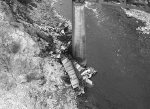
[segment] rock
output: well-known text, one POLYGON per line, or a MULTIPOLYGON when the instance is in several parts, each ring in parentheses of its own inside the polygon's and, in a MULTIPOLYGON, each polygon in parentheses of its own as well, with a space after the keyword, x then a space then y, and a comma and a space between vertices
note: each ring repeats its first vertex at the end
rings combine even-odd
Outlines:
MULTIPOLYGON (((45 108, 60 109, 58 108, 67 109, 77 109, 76 95, 73 89, 69 86, 64 83, 61 78, 65 73, 63 68, 61 64, 54 58, 49 54, 45 57, 40 57, 39 54, 41 50, 46 48, 45 46, 52 43, 50 38, 49 40, 47 35, 49 32, 38 30, 42 33, 39 41, 36 35, 36 27, 27 21, 22 19, 22 26, 21 26, 14 22, 11 25, 10 22, 11 20, 5 18, 9 17, 4 13, 0 11, 1 18, 0 21, 0 79, 0 108, 13 109, 11 108, 17 109, 21 108, 26 109, 34 109, 45 108), (31 27, 27 29, 35 28, 30 31, 31 35, 26 32, 27 27, 31 27), (46 41, 42 41, 44 36, 46 41), (48 43, 46 42, 48 39, 48 43)), ((56 47, 59 51, 59 47, 64 50, 63 43, 60 42, 56 47)), ((1 5, 0 3, 0 8, 4 8, 1 5)), ((55 47, 53 50, 55 51, 55 47)), ((55 36, 52 37, 55 38, 55 36)))

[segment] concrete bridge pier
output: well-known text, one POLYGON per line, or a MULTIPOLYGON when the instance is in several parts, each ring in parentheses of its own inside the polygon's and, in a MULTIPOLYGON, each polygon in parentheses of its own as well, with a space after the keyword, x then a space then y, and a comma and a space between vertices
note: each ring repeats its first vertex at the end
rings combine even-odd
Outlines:
POLYGON ((73 32, 72 47, 72 53, 74 58, 83 66, 87 65, 86 64, 86 37, 85 22, 85 16, 84 7, 85 9, 83 2, 81 3, 73 2, 73 32))

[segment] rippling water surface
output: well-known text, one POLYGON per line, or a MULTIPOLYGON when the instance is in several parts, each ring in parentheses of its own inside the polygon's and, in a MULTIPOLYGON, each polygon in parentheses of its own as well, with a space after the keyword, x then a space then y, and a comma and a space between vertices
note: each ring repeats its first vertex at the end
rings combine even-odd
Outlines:
MULTIPOLYGON (((139 26, 143 24, 134 18, 128 17, 120 7, 104 5, 99 4, 95 5, 86 4, 86 20, 87 42, 87 51, 88 65, 94 67, 98 70, 98 74, 93 78, 95 85, 94 87, 88 90, 88 94, 89 100, 94 105, 93 109, 95 108, 100 109, 150 109, 149 100, 150 102, 150 87, 149 89, 150 84, 149 79, 150 81, 150 72, 149 74, 150 68, 149 66, 150 62, 150 54, 149 50, 150 46, 149 41, 149 35, 140 34, 136 29, 139 26)), ((61 13, 70 18, 71 7, 66 8, 68 5, 67 1, 65 6, 64 4, 65 11, 61 13)))

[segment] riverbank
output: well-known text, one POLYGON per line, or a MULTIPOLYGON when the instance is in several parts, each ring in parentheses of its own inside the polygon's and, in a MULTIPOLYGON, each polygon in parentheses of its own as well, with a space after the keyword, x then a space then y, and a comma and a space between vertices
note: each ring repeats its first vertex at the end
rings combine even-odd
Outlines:
POLYGON ((71 86, 67 84, 62 80, 62 76, 64 76, 65 72, 64 68, 57 58, 57 54, 59 54, 65 50, 70 45, 69 32, 69 24, 61 19, 57 18, 54 13, 50 12, 50 6, 46 3, 41 3, 38 7, 37 5, 38 10, 34 9, 29 14, 26 7, 18 2, 11 4, 13 8, 11 8, 4 2, 0 2, 0 63, 0 108, 7 109, 51 109, 61 109, 59 108, 68 109, 78 109, 77 104, 76 95, 74 91, 71 86), (63 32, 60 32, 65 26, 67 30, 63 32), (48 6, 46 11, 44 4, 48 6), (47 19, 51 18, 51 20, 45 20, 45 16, 47 19), (59 38, 55 38, 58 36, 63 36, 59 38), (55 31, 50 33, 47 31, 55 31), (49 14, 54 16, 48 16, 49 14), (52 30, 46 30, 50 28, 52 30), (68 34, 63 37, 64 34, 68 34), (67 40, 63 39, 66 37, 67 40), (39 6, 43 5, 44 7, 39 6), (59 31, 57 34, 56 31, 59 31))

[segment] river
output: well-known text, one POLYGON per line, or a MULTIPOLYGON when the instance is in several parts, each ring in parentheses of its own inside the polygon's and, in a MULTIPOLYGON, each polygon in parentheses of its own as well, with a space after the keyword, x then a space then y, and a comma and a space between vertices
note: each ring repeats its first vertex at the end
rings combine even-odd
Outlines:
MULTIPOLYGON (((150 44, 147 43, 150 42, 150 39, 144 38, 149 36, 145 35, 139 33, 136 29, 139 25, 143 25, 141 22, 136 20, 137 19, 127 17, 126 15, 120 7, 97 4, 97 11, 95 11, 98 15, 94 14, 94 12, 90 9, 86 8, 86 17, 87 51, 87 58, 88 66, 91 66, 98 70, 97 75, 93 77, 93 81, 95 85, 94 87, 88 90, 88 101, 94 105, 93 109, 150 109, 150 103, 149 105, 150 97, 150 72, 149 74, 150 69, 149 64, 150 66, 150 51, 149 53, 150 44)), ((71 8, 70 8, 64 10, 64 16, 69 16, 68 18, 71 18, 69 13, 71 8)), ((66 6, 64 2, 65 8, 68 7, 66 6)), ((69 0, 65 0, 68 5, 67 1, 69 0)))

